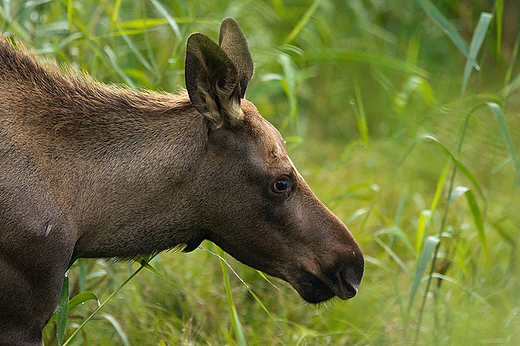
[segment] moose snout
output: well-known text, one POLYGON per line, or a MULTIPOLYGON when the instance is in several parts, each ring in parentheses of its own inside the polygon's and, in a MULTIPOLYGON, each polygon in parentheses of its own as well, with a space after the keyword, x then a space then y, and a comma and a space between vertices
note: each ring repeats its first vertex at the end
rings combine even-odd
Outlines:
POLYGON ((312 194, 309 190, 307 203, 305 205, 311 211, 302 218, 300 236, 304 235, 305 246, 302 246, 303 251, 294 258, 297 264, 296 277, 288 279, 305 301, 312 303, 319 303, 330 299, 336 296, 343 300, 351 299, 357 294, 364 271, 364 260, 362 252, 354 237, 346 225, 312 194), (313 226, 307 228, 308 224, 313 226))
POLYGON ((352 298, 357 294, 363 274, 364 268, 364 260, 361 251, 349 251, 348 255, 337 256, 339 257, 332 265, 326 266, 320 270, 315 271, 303 269, 299 276, 295 287, 300 294, 307 302, 314 303, 319 303, 330 299, 336 296, 344 301, 352 298))
POLYGON ((329 277, 331 281, 330 280, 329 288, 334 292, 336 296, 343 300, 347 300, 354 297, 357 293, 359 288, 364 269, 364 260, 360 251, 358 255, 354 254, 354 258, 347 262, 345 267, 345 262, 340 263, 335 266, 335 269, 329 277))

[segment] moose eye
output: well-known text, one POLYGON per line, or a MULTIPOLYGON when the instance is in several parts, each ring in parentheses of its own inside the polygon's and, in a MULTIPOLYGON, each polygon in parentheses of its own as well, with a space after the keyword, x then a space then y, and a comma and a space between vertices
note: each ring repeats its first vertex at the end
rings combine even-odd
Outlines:
POLYGON ((289 191, 291 187, 291 183, 289 179, 286 177, 281 177, 274 181, 274 182, 272 186, 272 191, 278 194, 280 194, 285 193, 289 191))

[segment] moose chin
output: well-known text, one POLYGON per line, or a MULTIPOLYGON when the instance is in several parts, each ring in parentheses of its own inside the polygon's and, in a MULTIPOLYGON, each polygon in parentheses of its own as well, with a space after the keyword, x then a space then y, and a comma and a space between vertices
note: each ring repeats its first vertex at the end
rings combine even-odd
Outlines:
POLYGON ((307 302, 318 303, 336 297, 346 300, 356 295, 363 274, 364 262, 361 250, 347 227, 316 197, 290 160, 282 136, 258 111, 252 103, 244 99, 247 85, 253 74, 253 63, 245 37, 235 20, 227 18, 221 24, 218 44, 202 34, 194 33, 188 38, 185 65, 186 92, 175 95, 105 86, 84 74, 59 71, 56 67, 44 66, 21 44, 0 36, 0 345, 41 345, 43 328, 56 307, 68 264, 80 257, 127 258, 154 253, 180 246, 186 251, 194 250, 205 238, 213 241, 238 260, 252 267, 289 282, 307 302))

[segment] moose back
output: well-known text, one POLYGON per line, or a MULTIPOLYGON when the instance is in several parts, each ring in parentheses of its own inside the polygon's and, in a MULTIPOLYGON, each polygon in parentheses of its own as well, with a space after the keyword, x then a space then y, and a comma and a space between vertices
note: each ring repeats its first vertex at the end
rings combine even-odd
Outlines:
POLYGON ((33 54, 8 38, 0 38, 0 345, 41 345, 43 328, 56 307, 68 263, 80 257, 131 258, 181 246, 187 251, 194 250, 205 238, 213 241, 241 262, 290 283, 307 302, 316 303, 336 297, 347 300, 356 294, 363 273, 364 263, 361 251, 347 227, 318 200, 290 160, 280 133, 262 117, 252 103, 243 98, 253 71, 253 63, 245 37, 235 20, 228 18, 222 22, 218 44, 200 33, 191 34, 187 42, 185 74, 187 92, 176 95, 136 91, 103 85, 84 75, 41 65, 33 54))

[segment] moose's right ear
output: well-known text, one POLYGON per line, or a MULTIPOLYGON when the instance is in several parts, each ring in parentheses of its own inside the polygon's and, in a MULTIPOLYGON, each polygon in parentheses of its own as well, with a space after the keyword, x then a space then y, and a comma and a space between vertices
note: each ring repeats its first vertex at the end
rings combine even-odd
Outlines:
POLYGON ((242 120, 244 116, 240 107, 240 87, 237 70, 234 64, 223 50, 214 42, 205 35, 198 33, 194 33, 188 38, 187 45, 185 65, 185 78, 187 90, 192 104, 197 110, 208 119, 213 128, 218 128, 224 125, 232 126, 237 124, 242 120))
POLYGON ((236 66, 239 78, 241 91, 241 98, 244 98, 247 86, 254 72, 254 66, 246 38, 243 33, 238 23, 232 18, 225 18, 221 24, 219 38, 219 44, 222 49, 226 53, 236 66))

